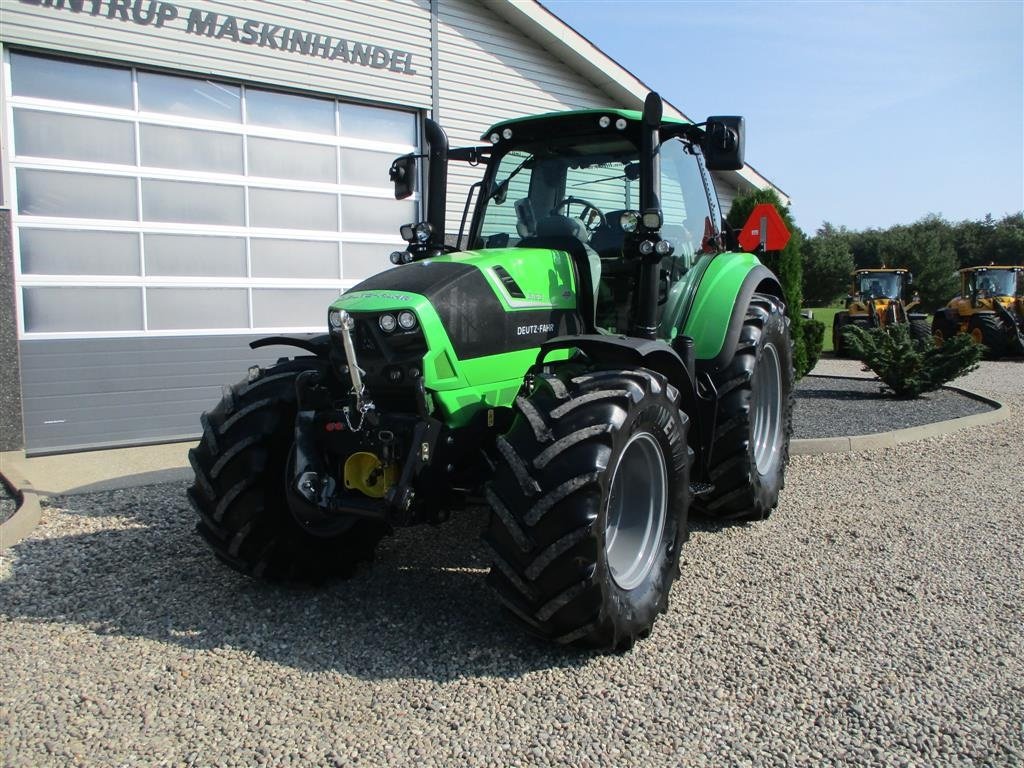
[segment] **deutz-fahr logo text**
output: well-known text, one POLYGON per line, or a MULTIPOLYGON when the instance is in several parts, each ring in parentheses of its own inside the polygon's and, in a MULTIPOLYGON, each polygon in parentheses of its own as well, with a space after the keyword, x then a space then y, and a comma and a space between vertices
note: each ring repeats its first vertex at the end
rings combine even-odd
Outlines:
POLYGON ((515 333, 520 336, 525 335, 530 335, 540 333, 549 333, 555 331, 555 325, 550 323, 546 323, 540 324, 518 326, 515 333))

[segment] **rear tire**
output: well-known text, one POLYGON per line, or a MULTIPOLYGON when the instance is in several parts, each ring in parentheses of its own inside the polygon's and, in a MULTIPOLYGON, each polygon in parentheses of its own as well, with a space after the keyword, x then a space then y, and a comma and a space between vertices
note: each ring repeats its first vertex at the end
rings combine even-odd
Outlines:
POLYGON ((493 565, 488 580, 500 601, 535 634, 554 641, 622 651, 649 634, 657 615, 667 610, 670 587, 678 574, 679 553, 686 535, 691 455, 687 442, 688 418, 678 407, 679 394, 661 375, 645 369, 589 372, 571 379, 566 375, 544 374, 537 377, 532 395, 517 398, 515 421, 498 443, 501 459, 485 492, 492 511, 484 539, 493 551, 493 565))
POLYGON ((286 490, 288 461, 291 452, 296 412, 295 381, 299 374, 311 370, 328 375, 328 364, 317 358, 297 358, 263 370, 258 378, 229 387, 218 405, 200 418, 205 429, 200 443, 188 453, 196 477, 187 494, 199 516, 197 528, 218 558, 239 572, 274 581, 320 583, 328 579, 351 576, 359 563, 371 560, 377 543, 390 529, 378 522, 354 519, 337 535, 315 536, 300 525, 291 511, 286 490))
POLYGON ((916 342, 923 342, 930 341, 932 337, 932 332, 926 320, 920 319, 911 319, 909 322, 909 334, 912 340, 916 342))
POLYGON ((997 360, 1006 354, 1008 346, 1007 333, 1003 323, 995 314, 990 315, 974 315, 969 322, 968 330, 974 339, 985 346, 985 358, 992 360, 997 360))
POLYGON ((715 433, 709 466, 709 480, 715 486, 711 493, 696 502, 700 511, 710 517, 723 520, 759 520, 767 517, 777 505, 788 461, 792 422, 794 375, 789 322, 780 299, 756 292, 751 299, 731 362, 713 376, 719 398, 715 433))

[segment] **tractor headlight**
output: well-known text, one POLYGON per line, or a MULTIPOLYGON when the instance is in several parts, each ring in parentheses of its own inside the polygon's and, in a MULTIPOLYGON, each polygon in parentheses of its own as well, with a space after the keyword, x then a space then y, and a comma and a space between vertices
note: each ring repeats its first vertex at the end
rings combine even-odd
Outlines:
POLYGON ((389 333, 393 332, 397 326, 397 322, 395 316, 391 314, 385 314, 380 316, 378 323, 380 327, 384 332, 389 333))
POLYGON ((627 125, 627 121, 623 118, 616 119, 615 125, 616 129, 621 131, 625 129, 627 125))
POLYGON ((651 255, 655 250, 655 245, 652 241, 648 240, 644 240, 639 244, 638 248, 640 253, 645 256, 651 255))
POLYGON ((497 144, 500 139, 500 135, 496 132, 490 133, 489 139, 492 144, 497 144))
POLYGON ((502 131, 502 136, 505 140, 509 140, 513 137, 513 132, 511 128, 504 128, 502 131))
POLYGON ((655 244, 654 249, 657 254, 661 256, 667 256, 672 252, 673 248, 670 242, 666 240, 660 240, 655 244))
POLYGON ((645 211, 642 217, 643 226, 647 229, 652 230, 657 230, 661 228, 663 222, 661 212, 655 209, 656 210, 651 210, 645 211))
POLYGON ((399 326, 405 331, 409 331, 415 328, 417 324, 417 320, 415 314, 407 310, 399 312, 397 320, 399 326))
POLYGON ((422 244, 427 242, 430 238, 433 232, 432 225, 428 222, 419 222, 414 227, 414 235, 417 242, 422 244))
POLYGON ((341 311, 336 309, 329 310, 328 320, 329 326, 331 330, 339 330, 342 325, 341 311))
POLYGON ((635 211, 627 211, 620 215, 620 226, 625 232, 630 233, 635 232, 638 226, 640 219, 640 214, 635 211))
POLYGON ((599 123, 599 127, 603 128, 607 128, 611 123, 611 118, 606 115, 600 117, 598 123, 599 123))
POLYGON ((408 224, 400 225, 400 234, 403 240, 407 242, 413 242, 415 236, 414 231, 415 224, 408 224))
POLYGON ((403 263, 403 251, 393 251, 390 255, 390 260, 392 264, 399 265, 403 263))

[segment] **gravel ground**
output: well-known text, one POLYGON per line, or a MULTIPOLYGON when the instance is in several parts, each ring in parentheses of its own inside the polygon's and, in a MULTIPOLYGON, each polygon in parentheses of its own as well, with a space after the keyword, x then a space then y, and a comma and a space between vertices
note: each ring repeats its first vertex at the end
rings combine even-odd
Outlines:
POLYGON ((18 504, 16 499, 11 493, 4 482, 0 479, 0 522, 4 521, 16 511, 18 504))
POLYGON ((880 384, 875 380, 860 378, 854 379, 814 377, 804 377, 797 386, 794 410, 794 438, 813 438, 869 434, 905 428, 958 418, 991 410, 989 405, 951 390, 939 390, 911 400, 898 399, 880 392, 880 384))
POLYGON ((532 641, 502 615, 483 586, 482 511, 469 512, 443 527, 405 530, 385 544, 373 570, 322 591, 282 590, 250 582, 218 565, 195 536, 181 483, 51 500, 41 526, 0 565, 0 763, 11 766, 623 765, 1004 765, 1024 763, 1024 575, 1020 567, 1024 527, 1019 507, 1024 459, 1024 364, 986 362, 970 384, 1010 404, 1014 415, 998 424, 875 452, 794 457, 780 508, 768 522, 725 528, 700 523, 685 548, 681 580, 652 636, 627 654, 606 656, 557 649, 532 641))

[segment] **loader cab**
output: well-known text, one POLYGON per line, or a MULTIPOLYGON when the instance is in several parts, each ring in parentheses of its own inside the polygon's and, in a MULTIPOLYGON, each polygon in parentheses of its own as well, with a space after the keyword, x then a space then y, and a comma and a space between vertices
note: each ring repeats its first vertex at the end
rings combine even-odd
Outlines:
POLYGON ((894 271, 859 271, 854 274, 853 294, 863 300, 881 299, 900 300, 903 295, 906 273, 894 271))
POLYGON ((1011 297, 1024 295, 1024 268, 1018 267, 980 267, 961 271, 962 286, 961 295, 975 300, 999 297, 1011 297))
MULTIPOLYGON (((642 163, 639 113, 597 111, 549 116, 496 126, 488 136, 495 142, 470 229, 469 249, 544 248, 569 251, 582 278, 580 290, 593 293, 597 328, 614 333, 627 333, 637 296, 639 234, 645 229, 641 203, 642 163)), ((658 144, 656 168, 659 177, 661 218, 652 229, 657 231, 660 260, 659 302, 663 304, 671 290, 701 254, 721 251, 718 203, 698 145, 684 136, 669 137, 658 144)))

